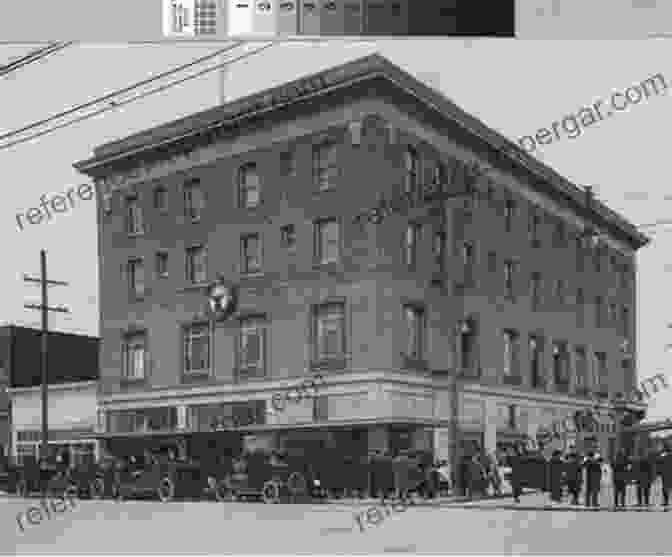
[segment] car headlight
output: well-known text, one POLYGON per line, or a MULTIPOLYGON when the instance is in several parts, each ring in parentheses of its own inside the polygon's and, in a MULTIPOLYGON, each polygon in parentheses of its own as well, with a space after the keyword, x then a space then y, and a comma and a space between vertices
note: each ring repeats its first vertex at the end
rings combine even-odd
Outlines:
POLYGON ((314 485, 319 486, 321 485, 320 480, 316 479, 314 481, 314 485))

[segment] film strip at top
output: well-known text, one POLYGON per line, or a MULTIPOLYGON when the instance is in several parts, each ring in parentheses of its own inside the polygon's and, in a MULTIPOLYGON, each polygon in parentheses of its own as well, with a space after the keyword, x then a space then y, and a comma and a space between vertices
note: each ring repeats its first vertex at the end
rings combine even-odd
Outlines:
POLYGON ((274 38, 336 36, 493 36, 515 37, 515 0, 212 0, 163 0, 163 35, 168 38, 218 39, 239 38, 274 38))

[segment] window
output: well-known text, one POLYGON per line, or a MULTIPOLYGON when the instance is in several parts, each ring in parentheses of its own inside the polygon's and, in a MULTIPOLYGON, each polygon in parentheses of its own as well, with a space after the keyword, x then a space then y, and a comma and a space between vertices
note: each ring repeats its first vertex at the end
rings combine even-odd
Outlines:
POLYGON ((336 144, 332 141, 328 141, 313 147, 313 169, 314 181, 320 192, 332 189, 336 186, 336 180, 338 173, 336 144))
POLYGON ((476 325, 473 320, 467 320, 462 323, 459 332, 459 354, 460 358, 459 365, 463 375, 473 377, 477 377, 480 372, 478 364, 477 351, 477 332, 476 325))
POLYGON ((260 180, 256 164, 252 163, 248 163, 240 167, 238 173, 239 208, 254 208, 258 206, 260 201, 260 180))
POLYGON ((403 307, 407 335, 406 356, 411 359, 418 360, 422 360, 424 356, 425 318, 424 309, 416 306, 407 305, 403 307))
POLYGON ((530 240, 532 247, 540 247, 541 244, 539 236, 541 220, 537 207, 531 207, 529 217, 529 234, 530 240))
POLYGON ((153 194, 154 204, 154 208, 161 212, 167 212, 168 208, 167 201, 167 191, 165 187, 161 186, 157 186, 154 190, 153 194))
POLYGON ((317 261, 322 264, 333 263, 338 262, 340 256, 339 235, 339 224, 336 219, 320 220, 315 224, 315 256, 317 261))
POLYGON ((145 290, 145 286, 144 265, 142 259, 133 259, 128 262, 128 268, 127 266, 129 286, 131 297, 140 298, 144 296, 145 290))
POLYGON ((142 212, 139 198, 136 196, 126 198, 126 230, 129 235, 143 234, 143 223, 142 212))
POLYGON ((567 344, 564 342, 553 342, 553 366, 554 382, 556 386, 556 390, 562 392, 567 392, 570 380, 569 375, 569 362, 567 350, 567 344))
POLYGON ((558 306, 563 306, 565 301, 565 281, 562 279, 557 279, 555 283, 555 299, 558 306))
POLYGON ((595 321, 595 327, 603 327, 603 322, 604 302, 602 296, 596 296, 594 301, 595 321))
POLYGON ((575 350, 575 364, 576 384, 577 392, 580 394, 584 394, 588 386, 588 372, 586 350, 584 347, 577 347, 575 350))
POLYGON ((253 234, 245 235, 241 237, 242 271, 243 274, 251 274, 261 272, 261 246, 259 234, 253 234))
POLYGON ((600 392, 608 391, 608 377, 607 354, 603 352, 595 352, 596 380, 595 387, 597 387, 600 392))
POLYGON ((409 224, 406 230, 404 248, 405 246, 404 257, 405 264, 410 267, 416 266, 417 261, 417 247, 419 239, 420 230, 420 226, 416 224, 409 224))
POLYGON ((292 251, 295 247, 296 241, 296 236, 295 227, 292 223, 281 228, 281 238, 282 246, 292 251))
POLYGON ((195 246, 187 249, 186 252, 186 275, 187 281, 193 284, 197 284, 205 282, 207 279, 206 254, 205 248, 202 246, 195 246))
POLYGON ((417 152, 412 147, 408 147, 404 152, 403 157, 404 177, 403 188, 404 193, 409 194, 413 194, 417 192, 418 184, 419 162, 419 158, 417 152))
POLYGON ((345 308, 343 303, 328 303, 316 307, 314 317, 314 335, 315 341, 314 345, 315 357, 317 361, 341 358, 345 357, 345 339, 344 318, 345 308))
POLYGON ((532 388, 543 388, 545 385, 543 374, 543 342, 541 338, 537 336, 530 336, 529 344, 530 356, 530 362, 531 384, 532 388))
POLYGON ((313 421, 318 422, 323 421, 327 421, 329 416, 328 407, 328 397, 325 395, 319 395, 314 398, 313 407, 313 421))
POLYGON ((446 239, 446 234, 442 231, 438 231, 434 233, 433 242, 433 255, 435 264, 439 265, 443 269, 445 251, 446 239))
POLYGON ((584 271, 584 238, 581 234, 575 239, 576 263, 576 269, 579 273, 584 271))
POLYGON ((542 278, 541 273, 534 272, 531 274, 530 293, 532 310, 535 311, 539 309, 541 305, 542 278))
POLYGON ((288 151, 280 153, 280 171, 283 176, 289 176, 294 174, 296 170, 295 163, 295 152, 292 150, 288 151))
POLYGON ((511 232, 513 226, 513 222, 515 217, 516 205, 515 201, 511 199, 507 199, 505 203, 505 228, 506 232, 511 232))
POLYGON ((240 326, 239 347, 239 367, 240 371, 252 372, 256 377, 264 375, 265 328, 262 318, 251 317, 241 320, 240 326))
POLYGON ((516 264, 514 261, 509 260, 504 262, 504 275, 505 295, 508 299, 513 300, 515 292, 514 291, 514 279, 516 264))
POLYGON ((567 235, 566 229, 565 222, 561 220, 557 220, 555 224, 554 231, 554 247, 564 247, 566 244, 566 233, 567 235))
POLYGON ((576 301, 577 321, 579 326, 583 326, 584 322, 585 300, 585 294, 583 288, 577 288, 576 301))
POLYGON ((474 281, 475 253, 473 244, 466 242, 462 246, 462 261, 464 268, 464 283, 468 286, 473 285, 474 281))
POLYGON ((488 272, 492 273, 496 273, 497 271, 497 256, 496 252, 492 251, 488 253, 487 261, 488 271, 488 272))
POLYGON ((602 268, 601 261, 602 263, 602 249, 598 247, 594 249, 593 254, 594 271, 597 273, 601 272, 602 268))
POLYGON ((517 428, 517 419, 516 421, 517 410, 516 405, 507 405, 507 428, 514 430, 517 428))
POLYGON ((621 267, 619 275, 620 275, 620 286, 622 289, 626 289, 629 287, 630 275, 630 268, 628 264, 623 264, 621 267))
POLYGON ((517 332, 512 330, 505 330, 503 335, 504 339, 504 367, 503 369, 505 382, 508 378, 519 377, 519 336, 517 332))
POLYGON ((168 253, 164 252, 156 252, 156 272, 158 277, 164 278, 168 276, 168 253))
POLYGON ((146 333, 142 332, 127 335, 124 339, 123 351, 124 355, 123 366, 123 377, 127 379, 145 379, 148 357, 146 341, 146 333))
POLYGON ((204 199, 199 180, 193 180, 185 184, 184 189, 185 216, 192 221, 196 221, 200 220, 204 207, 204 199))
POLYGON ((623 306, 621 312, 621 332, 624 337, 628 338, 630 335, 630 314, 628 306, 623 306))
POLYGON ((184 333, 184 344, 183 348, 184 356, 184 369, 185 373, 191 373, 208 372, 210 368, 210 333, 208 325, 204 324, 195 324, 185 328, 184 333))
POLYGON ((608 311, 607 315, 608 323, 609 326, 613 326, 617 324, 617 305, 613 302, 608 304, 608 311))

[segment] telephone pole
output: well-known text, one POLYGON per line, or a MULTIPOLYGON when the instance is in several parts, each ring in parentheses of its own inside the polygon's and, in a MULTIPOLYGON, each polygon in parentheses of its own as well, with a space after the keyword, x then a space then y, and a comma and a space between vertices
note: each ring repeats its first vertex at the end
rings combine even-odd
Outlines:
POLYGON ((24 275, 24 282, 38 283, 41 287, 41 305, 29 304, 23 304, 26 309, 36 309, 41 311, 42 322, 41 337, 41 401, 42 411, 41 415, 42 419, 41 427, 42 431, 40 453, 41 460, 45 461, 48 454, 48 420, 47 416, 48 410, 48 316, 49 311, 64 313, 70 312, 67 308, 48 306, 48 286, 68 286, 67 282, 48 280, 47 278, 46 250, 40 250, 41 268, 40 278, 35 278, 24 275))

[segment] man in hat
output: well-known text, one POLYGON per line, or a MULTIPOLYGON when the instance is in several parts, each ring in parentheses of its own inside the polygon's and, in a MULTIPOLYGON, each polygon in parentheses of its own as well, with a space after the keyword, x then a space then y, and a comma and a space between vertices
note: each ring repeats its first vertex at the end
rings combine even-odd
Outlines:
POLYGON ((562 503, 562 490, 563 480, 564 464, 561 458, 561 450, 554 450, 551 458, 549 462, 550 490, 551 500, 556 503, 562 503))
POLYGON ((570 502, 574 505, 579 505, 579 498, 583 482, 583 474, 580 455, 575 452, 571 452, 568 456, 565 466, 565 475, 567 483, 568 491, 572 498, 570 502))
POLYGON ((617 454, 612 463, 612 470, 615 499, 615 509, 625 508, 626 504, 626 492, 631 470, 631 463, 626 453, 623 449, 620 449, 617 454))
POLYGON ((669 447, 665 447, 659 461, 659 472, 662 478, 663 498, 663 506, 665 507, 664 511, 669 511, 670 501, 670 494, 672 491, 672 452, 669 447))
POLYGON ((584 463, 584 467, 586 471, 586 507, 599 508, 599 494, 601 485, 602 471, 602 467, 596 454, 590 451, 584 463))

